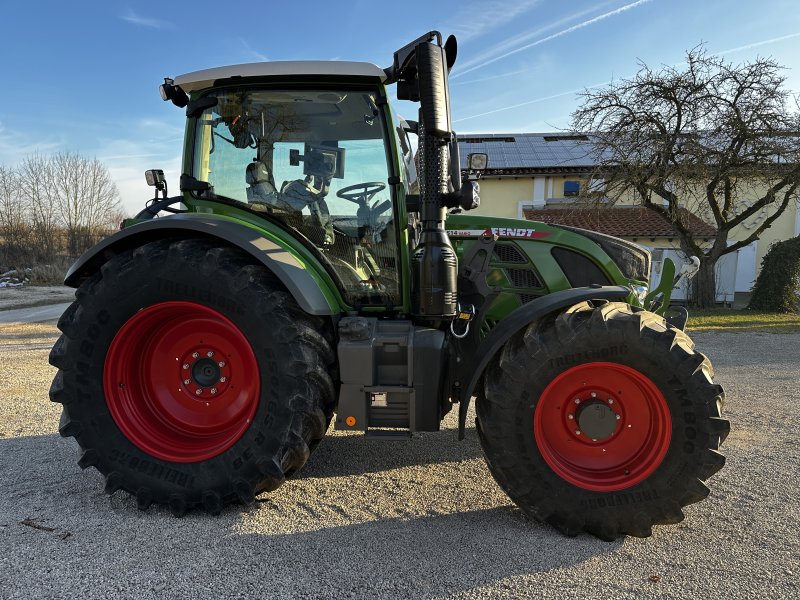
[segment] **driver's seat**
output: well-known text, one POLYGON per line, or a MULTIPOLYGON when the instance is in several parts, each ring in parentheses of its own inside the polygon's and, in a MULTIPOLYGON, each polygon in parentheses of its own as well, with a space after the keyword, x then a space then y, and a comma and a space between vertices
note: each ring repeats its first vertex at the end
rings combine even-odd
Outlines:
POLYGON ((248 202, 254 204, 265 204, 269 206, 274 206, 277 200, 278 194, 266 165, 260 161, 255 161, 247 165, 245 179, 249 187, 246 190, 248 202))

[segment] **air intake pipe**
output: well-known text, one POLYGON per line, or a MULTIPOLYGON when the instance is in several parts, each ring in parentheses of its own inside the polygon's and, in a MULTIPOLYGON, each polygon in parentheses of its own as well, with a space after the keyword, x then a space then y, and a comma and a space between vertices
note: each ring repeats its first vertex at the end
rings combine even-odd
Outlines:
MULTIPOLYGON (((451 137, 449 95, 447 76, 448 64, 445 49, 428 41, 416 45, 416 65, 420 105, 418 161, 420 173, 420 216, 422 228, 419 243, 412 257, 412 297, 414 314, 425 319, 438 319, 452 317, 457 313, 457 257, 444 227, 446 215, 443 198, 448 192, 449 173, 448 162, 448 148, 451 137)), ((452 52, 455 53, 455 42, 453 37, 452 52)))

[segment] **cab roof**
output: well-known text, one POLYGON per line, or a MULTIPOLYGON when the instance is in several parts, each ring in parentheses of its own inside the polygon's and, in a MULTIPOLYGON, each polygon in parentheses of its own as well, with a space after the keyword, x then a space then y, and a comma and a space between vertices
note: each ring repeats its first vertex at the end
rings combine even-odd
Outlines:
POLYGON ((175 77, 174 84, 179 86, 187 93, 212 86, 216 80, 237 77, 245 78, 296 75, 301 76, 312 76, 316 75, 350 77, 366 77, 375 78, 383 82, 387 78, 384 70, 371 63, 347 61, 273 61, 267 62, 250 63, 217 67, 188 73, 175 77))

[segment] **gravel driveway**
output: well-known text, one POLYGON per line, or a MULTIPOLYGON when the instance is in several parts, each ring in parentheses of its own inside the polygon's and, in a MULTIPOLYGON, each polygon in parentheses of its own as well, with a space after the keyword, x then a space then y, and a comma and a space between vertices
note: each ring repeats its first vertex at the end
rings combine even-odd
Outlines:
POLYGON ((800 596, 800 495, 797 392, 800 375, 800 334, 695 334, 698 347, 712 358, 728 396, 727 414, 733 430, 724 447, 728 466, 710 480, 711 497, 686 509, 686 522, 657 528, 651 539, 622 539, 608 544, 586 535, 569 539, 546 526, 527 520, 497 487, 484 465, 474 428, 458 443, 452 414, 442 432, 419 434, 411 441, 383 442, 332 432, 297 478, 248 507, 229 507, 218 518, 195 513, 178 520, 159 507, 141 513, 127 494, 104 495, 100 474, 76 466, 77 445, 55 433, 61 408, 48 402, 47 391, 54 372, 47 364, 47 348, 57 337, 52 324, 0 325, 3 394, 0 398, 0 598, 182 598, 561 598, 787 598, 800 596))

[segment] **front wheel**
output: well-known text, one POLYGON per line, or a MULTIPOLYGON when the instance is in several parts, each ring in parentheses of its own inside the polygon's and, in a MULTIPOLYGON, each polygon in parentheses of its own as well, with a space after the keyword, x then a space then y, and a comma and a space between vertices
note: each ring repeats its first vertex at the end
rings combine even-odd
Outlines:
POLYGON ((322 319, 305 314, 271 273, 238 250, 199 240, 152 242, 114 257, 78 289, 77 299, 58 322, 63 334, 51 352, 50 362, 59 369, 51 387, 51 399, 64 405, 59 433, 75 438, 83 450, 79 465, 96 467, 105 476, 107 492, 123 489, 135 496, 141 509, 154 502, 168 505, 177 515, 197 506, 215 514, 232 501, 248 502, 261 491, 274 489, 306 462, 310 452, 325 433, 336 397, 332 377, 335 358, 331 345, 330 325, 322 319))
POLYGON ((546 325, 534 324, 510 340, 485 376, 485 393, 477 405, 477 426, 489 468, 500 485, 529 516, 549 523, 571 536, 584 530, 608 541, 620 535, 649 536, 653 524, 677 523, 684 518, 682 507, 705 498, 710 491, 702 482, 724 466, 724 458, 717 450, 729 431, 729 423, 719 417, 725 394, 713 381, 713 368, 704 356, 694 351, 692 342, 682 331, 669 327, 662 317, 619 303, 609 303, 596 308, 581 304, 546 325))

